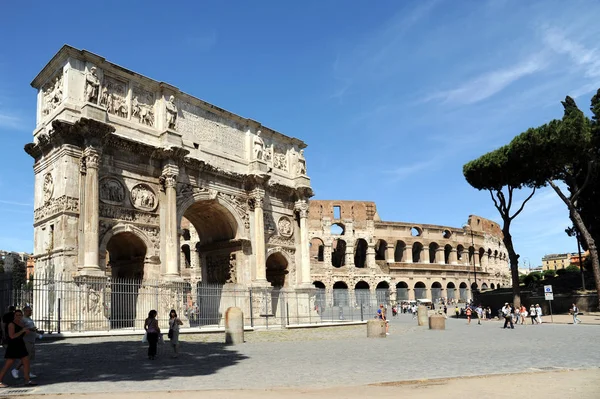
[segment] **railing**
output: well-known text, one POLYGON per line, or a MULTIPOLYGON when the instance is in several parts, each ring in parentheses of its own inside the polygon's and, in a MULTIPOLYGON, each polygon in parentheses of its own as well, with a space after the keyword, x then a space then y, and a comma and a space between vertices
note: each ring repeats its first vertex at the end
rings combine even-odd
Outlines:
POLYGON ((17 287, 10 278, 0 279, 0 308, 4 311, 10 304, 20 308, 30 304, 33 310, 33 320, 40 329, 50 332, 75 332, 133 330, 142 330, 150 310, 157 310, 160 327, 168 327, 168 315, 172 309, 176 311, 186 327, 204 330, 224 327, 224 318, 227 308, 235 306, 243 310, 245 326, 256 327, 284 326, 366 320, 375 316, 379 304, 390 305, 388 290, 377 290, 373 296, 368 290, 354 290, 352 295, 345 289, 304 291, 296 291, 284 288, 248 288, 230 284, 220 285, 199 283, 194 285, 184 282, 172 282, 126 279, 102 278, 84 278, 68 279, 61 276, 37 275, 31 280, 17 287))

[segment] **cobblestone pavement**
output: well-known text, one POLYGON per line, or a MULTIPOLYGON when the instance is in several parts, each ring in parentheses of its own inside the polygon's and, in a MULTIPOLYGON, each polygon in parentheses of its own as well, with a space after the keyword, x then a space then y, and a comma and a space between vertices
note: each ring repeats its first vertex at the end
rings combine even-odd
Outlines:
MULTIPOLYGON (((41 386, 27 391, 34 394, 51 393, 69 393, 226 389, 263 389, 281 387, 298 387, 315 388, 362 385, 382 382, 544 370, 596 368, 600 366, 600 327, 593 325, 552 324, 517 326, 514 330, 506 329, 497 321, 467 324, 465 319, 447 319, 446 331, 431 331, 424 327, 417 327, 411 316, 402 315, 391 319, 391 335, 384 339, 367 339, 365 325, 328 328, 265 331, 245 333, 246 344, 225 347, 222 334, 182 336, 181 354, 179 358, 170 358, 169 344, 160 345, 158 358, 152 362, 146 358, 147 345, 141 343, 141 336, 100 338, 81 338, 39 343, 34 369, 41 386)), ((7 375, 5 383, 18 384, 7 375)), ((5 389, 0 394, 10 393, 5 389)))

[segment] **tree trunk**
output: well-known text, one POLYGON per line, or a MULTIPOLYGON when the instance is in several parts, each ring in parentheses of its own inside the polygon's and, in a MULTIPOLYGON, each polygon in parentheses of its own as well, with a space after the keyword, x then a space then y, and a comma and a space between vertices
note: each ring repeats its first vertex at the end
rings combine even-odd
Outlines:
POLYGON ((504 244, 507 249, 509 257, 510 263, 511 276, 513 292, 513 304, 515 308, 519 308, 521 305, 520 293, 519 276, 518 269, 519 255, 515 252, 510 231, 510 220, 504 218, 503 233, 503 240, 504 244))
POLYGON ((599 308, 600 310, 600 264, 596 245, 594 240, 584 223, 578 211, 569 199, 562 192, 559 187, 555 185, 552 181, 548 182, 555 191, 567 206, 569 210, 571 219, 581 234, 581 237, 584 241, 587 247, 591 257, 593 273, 597 292, 598 294, 599 308))

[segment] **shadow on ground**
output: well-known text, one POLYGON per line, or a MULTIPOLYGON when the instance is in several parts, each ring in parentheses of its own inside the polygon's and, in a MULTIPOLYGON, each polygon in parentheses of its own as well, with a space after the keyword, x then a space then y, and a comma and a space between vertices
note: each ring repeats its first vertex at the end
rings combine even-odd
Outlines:
MULTIPOLYGON (((249 358, 237 352, 234 347, 219 343, 184 342, 178 358, 172 358, 173 351, 169 343, 159 344, 156 360, 149 360, 147 355, 148 345, 137 341, 113 341, 88 343, 81 343, 74 340, 42 343, 37 344, 36 356, 32 370, 38 377, 36 381, 44 385, 73 382, 132 381, 160 380, 175 377, 210 375, 223 368, 234 365, 249 358)), ((8 372, 3 381, 10 385, 18 385, 24 380, 14 380, 8 372)))

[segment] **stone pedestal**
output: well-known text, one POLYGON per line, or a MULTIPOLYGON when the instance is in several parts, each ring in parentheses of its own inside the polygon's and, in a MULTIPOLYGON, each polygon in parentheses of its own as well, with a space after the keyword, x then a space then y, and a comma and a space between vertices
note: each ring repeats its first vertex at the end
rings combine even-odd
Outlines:
POLYGON ((386 338, 386 325, 385 321, 377 319, 378 320, 367 320, 367 337, 372 338, 386 338))
POLYGON ((424 326, 428 324, 428 311, 426 306, 420 305, 419 305, 417 309, 417 313, 418 317, 417 318, 419 327, 420 326, 424 326))
POLYGON ((236 307, 231 307, 226 310, 225 315, 225 344, 239 344, 244 343, 244 324, 243 313, 241 309, 236 307))
POLYGON ((430 316, 429 317, 429 329, 434 330, 445 330, 445 318, 443 315, 439 314, 434 314, 430 316))

